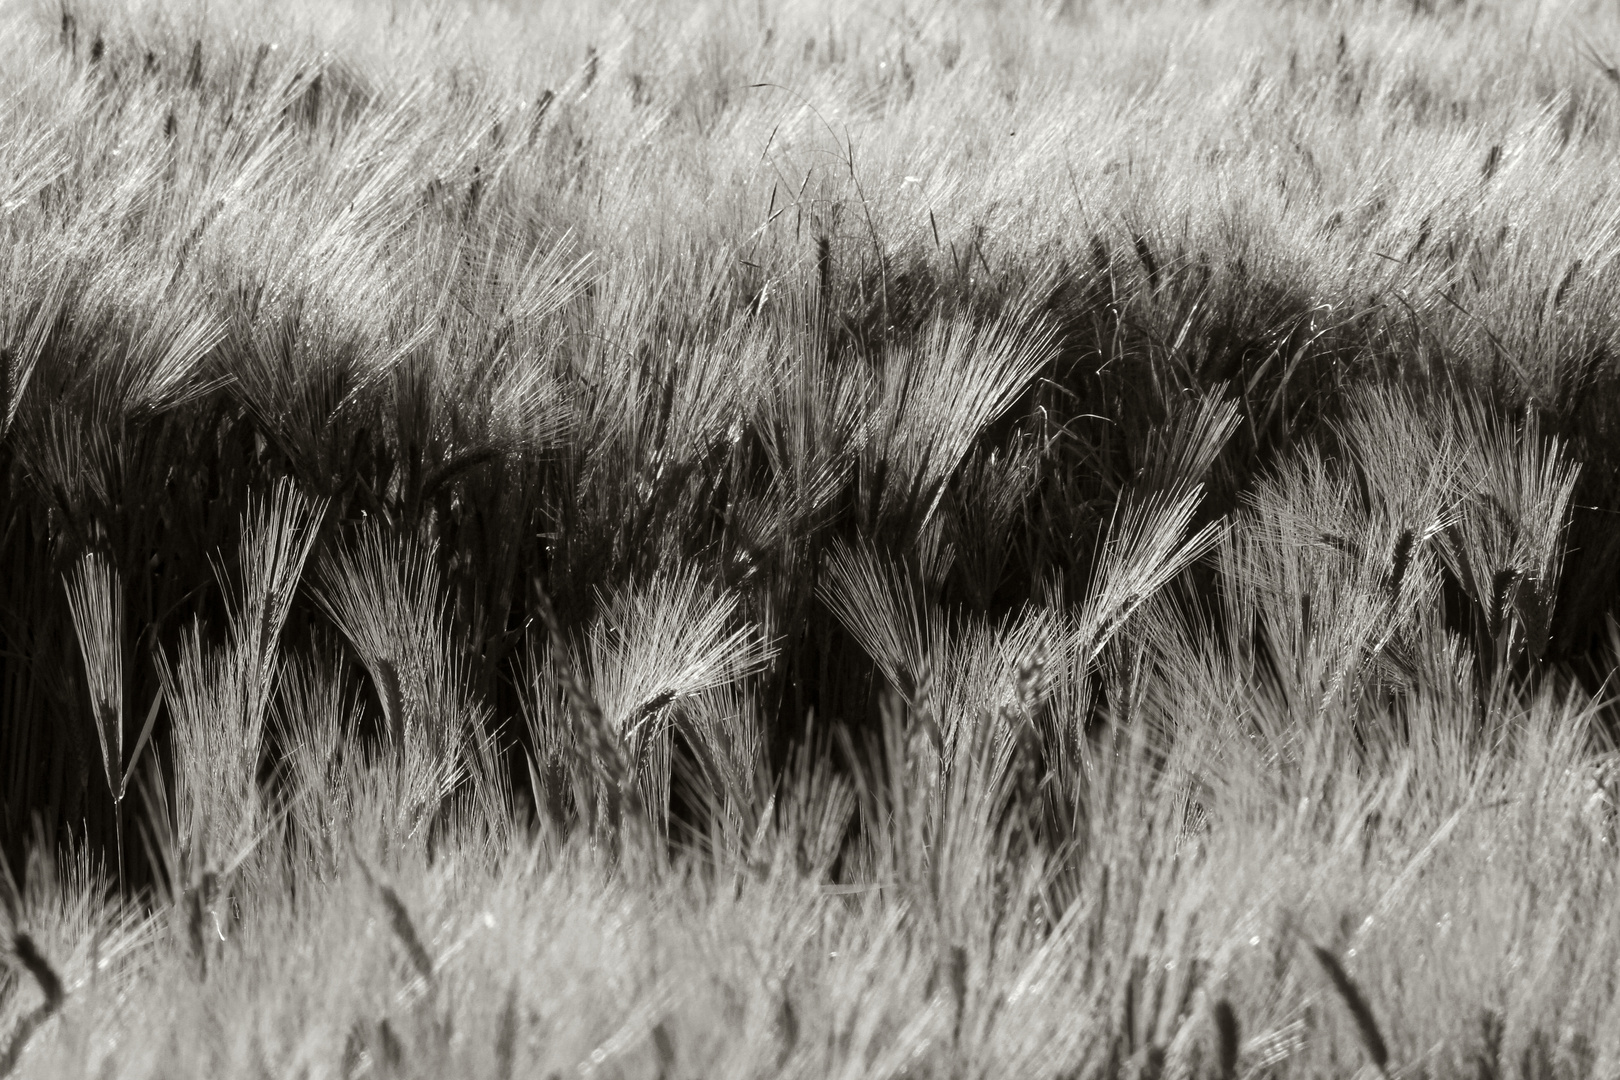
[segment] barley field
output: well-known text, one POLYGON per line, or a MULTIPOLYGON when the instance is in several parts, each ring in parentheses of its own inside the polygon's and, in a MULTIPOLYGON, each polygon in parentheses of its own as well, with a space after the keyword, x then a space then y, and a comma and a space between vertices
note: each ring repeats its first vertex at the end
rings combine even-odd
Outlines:
POLYGON ((1620 621, 1620 8, 1599 0, 325 0, 9 0, 0 14, 0 1078, 1151 1079, 1620 1077, 1620 621))

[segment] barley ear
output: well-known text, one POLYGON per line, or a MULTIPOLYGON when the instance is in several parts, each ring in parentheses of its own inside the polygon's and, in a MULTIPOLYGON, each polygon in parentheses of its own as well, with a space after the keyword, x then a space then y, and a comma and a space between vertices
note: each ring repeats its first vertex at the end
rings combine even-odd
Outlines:
POLYGON ((84 556, 64 581, 69 612, 82 655, 92 712, 106 782, 115 802, 121 800, 122 790, 119 780, 123 770, 123 682, 122 643, 124 617, 121 586, 116 571, 105 557, 92 551, 84 556))

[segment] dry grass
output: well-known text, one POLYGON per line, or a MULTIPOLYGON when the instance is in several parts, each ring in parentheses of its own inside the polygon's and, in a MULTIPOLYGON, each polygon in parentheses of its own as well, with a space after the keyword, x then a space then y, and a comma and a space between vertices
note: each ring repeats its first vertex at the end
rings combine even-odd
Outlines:
POLYGON ((0 867, 0 1033, 0 1074, 43 1076, 1121 1077, 1610 1075, 1620 1068, 1614 714, 1620 212, 1611 166, 1620 132, 1609 7, 1509 2, 896 3, 299 5, 89 2, 0 10, 0 366, 0 867))

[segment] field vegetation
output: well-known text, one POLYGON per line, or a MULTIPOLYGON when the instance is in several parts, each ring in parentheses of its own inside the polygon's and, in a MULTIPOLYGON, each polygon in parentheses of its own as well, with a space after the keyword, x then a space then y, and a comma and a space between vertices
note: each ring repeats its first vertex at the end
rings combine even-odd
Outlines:
POLYGON ((1620 10, 1595 0, 768 0, 250 4, 239 0, 19 0, 0 8, 0 1073, 0 1077, 1255 1078, 1366 1076, 1568 1079, 1620 1075, 1620 779, 1613 674, 1620 659, 1620 10))

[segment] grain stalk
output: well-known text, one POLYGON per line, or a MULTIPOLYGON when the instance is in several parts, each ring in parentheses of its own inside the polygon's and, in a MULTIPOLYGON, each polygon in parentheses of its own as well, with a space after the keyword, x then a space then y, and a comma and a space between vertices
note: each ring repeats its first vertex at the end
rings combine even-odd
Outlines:
POLYGON ((27 932, 17 931, 12 933, 11 950, 17 961, 34 979, 43 996, 42 1002, 32 1010, 19 1018, 4 1043, 0 1045, 0 1078, 11 1076, 28 1042, 39 1028, 59 1011, 66 997, 62 980, 27 932))
POLYGON ((1358 1036, 1368 1057, 1381 1076, 1388 1077, 1389 1052, 1371 1009, 1364 995, 1333 954, 1323 947, 1312 943, 1310 947, 1312 954, 1325 973, 1354 1020, 1358 1036))

